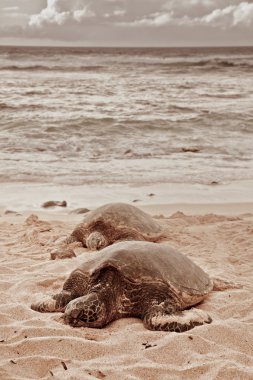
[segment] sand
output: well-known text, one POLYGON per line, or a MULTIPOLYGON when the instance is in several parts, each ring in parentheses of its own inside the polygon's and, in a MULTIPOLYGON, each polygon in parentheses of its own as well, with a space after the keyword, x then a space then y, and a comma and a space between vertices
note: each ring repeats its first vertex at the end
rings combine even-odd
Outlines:
POLYGON ((30 304, 48 295, 58 292, 69 273, 82 261, 93 254, 83 248, 77 248, 77 258, 53 261, 50 260, 50 251, 58 237, 68 234, 82 217, 65 211, 35 212, 39 219, 32 217, 27 219, 32 212, 17 214, 1 212, 0 223, 0 258, 1 262, 0 293, 0 379, 6 380, 17 379, 150 379, 222 379, 253 379, 253 210, 252 203, 247 206, 233 205, 196 205, 151 205, 145 208, 167 228, 169 243, 179 249, 198 264, 211 275, 243 284, 242 288, 213 293, 198 307, 209 312, 213 319, 211 324, 198 327, 184 333, 154 332, 146 330, 139 319, 132 318, 115 321, 103 329, 73 328, 63 323, 61 313, 41 314, 30 309, 30 304))

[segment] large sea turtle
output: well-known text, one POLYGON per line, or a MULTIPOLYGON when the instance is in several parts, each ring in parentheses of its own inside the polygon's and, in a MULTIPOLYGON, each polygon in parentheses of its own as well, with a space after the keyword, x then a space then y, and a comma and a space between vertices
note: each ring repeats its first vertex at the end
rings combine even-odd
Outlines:
POLYGON ((105 248, 102 253, 98 252, 72 272, 63 285, 63 290, 58 294, 47 300, 36 303, 31 306, 33 310, 44 312, 64 312, 64 320, 72 326, 79 326, 101 328, 114 320, 125 317, 137 317, 142 319, 146 328, 153 330, 157 330, 181 332, 189 330, 196 326, 211 322, 210 316, 202 310, 190 307, 199 303, 213 290, 213 282, 203 270, 188 258, 166 244, 156 244, 151 242, 135 241, 123 241, 105 248))
POLYGON ((111 203, 102 206, 87 214, 83 222, 78 225, 67 239, 58 247, 52 251, 51 256, 52 259, 69 257, 75 256, 73 248, 78 244, 88 248, 91 250, 98 250, 112 244, 117 241, 126 240, 142 240, 156 242, 162 237, 162 226, 149 215, 135 206, 123 203, 111 203))

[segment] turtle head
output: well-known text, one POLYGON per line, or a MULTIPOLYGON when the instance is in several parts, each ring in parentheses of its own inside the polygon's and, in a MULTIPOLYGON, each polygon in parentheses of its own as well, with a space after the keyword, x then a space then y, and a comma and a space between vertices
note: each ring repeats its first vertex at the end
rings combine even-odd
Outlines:
POLYGON ((86 246, 91 250, 99 250, 107 246, 108 244, 108 242, 104 235, 101 233, 96 231, 94 232, 93 232, 87 237, 86 242, 86 246))

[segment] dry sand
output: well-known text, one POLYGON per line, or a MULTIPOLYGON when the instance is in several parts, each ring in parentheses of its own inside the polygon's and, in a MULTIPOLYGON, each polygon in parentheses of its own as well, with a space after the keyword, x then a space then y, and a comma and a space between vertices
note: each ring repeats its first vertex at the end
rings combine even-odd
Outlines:
MULTIPOLYGON (((216 379, 224 380, 253 379, 253 219, 252 204, 247 208, 242 208, 240 213, 240 205, 235 205, 236 215, 233 215, 233 206, 219 207, 220 212, 225 211, 225 215, 211 214, 212 207, 191 206, 191 217, 180 212, 171 216, 169 205, 152 206, 149 211, 160 218, 161 223, 167 225, 169 243, 178 248, 211 275, 243 284, 243 288, 212 293, 199 307, 207 311, 213 318, 212 324, 198 327, 182 334, 163 332, 153 332, 146 330, 140 320, 132 318, 119 320, 102 329, 74 328, 63 324, 60 313, 50 314, 40 314, 30 309, 31 303, 47 295, 58 292, 67 276, 78 264, 93 254, 84 249, 78 249, 76 258, 57 261, 49 261, 49 251, 58 237, 69 233, 82 216, 51 212, 37 213, 39 220, 27 219, 28 213, 20 215, 2 213, 0 219, 0 258, 1 262, 0 293, 1 298, 0 313, 0 380, 21 379, 173 379, 216 379)), ((185 209, 178 206, 176 211, 185 209)))

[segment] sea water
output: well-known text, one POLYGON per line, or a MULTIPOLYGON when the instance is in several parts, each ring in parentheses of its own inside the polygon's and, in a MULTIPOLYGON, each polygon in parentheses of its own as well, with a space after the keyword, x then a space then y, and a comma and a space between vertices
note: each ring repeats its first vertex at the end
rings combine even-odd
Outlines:
POLYGON ((0 52, 0 183, 30 183, 79 186, 97 184, 111 184, 140 186, 154 184, 224 184, 240 180, 253 180, 253 48, 103 48, 7 47, 1 46, 0 52))

